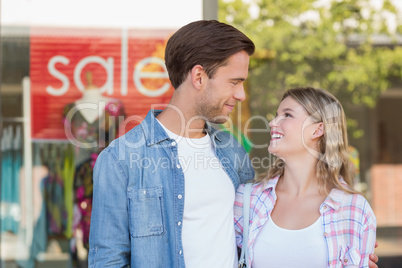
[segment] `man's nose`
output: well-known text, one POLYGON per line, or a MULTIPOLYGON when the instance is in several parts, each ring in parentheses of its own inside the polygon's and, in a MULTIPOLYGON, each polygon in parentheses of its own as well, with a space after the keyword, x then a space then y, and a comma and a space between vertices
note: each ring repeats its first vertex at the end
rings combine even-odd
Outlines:
POLYGON ((245 85, 241 84, 238 89, 237 89, 235 93, 234 98, 239 101, 244 101, 246 97, 245 90, 244 91, 244 86, 245 85))

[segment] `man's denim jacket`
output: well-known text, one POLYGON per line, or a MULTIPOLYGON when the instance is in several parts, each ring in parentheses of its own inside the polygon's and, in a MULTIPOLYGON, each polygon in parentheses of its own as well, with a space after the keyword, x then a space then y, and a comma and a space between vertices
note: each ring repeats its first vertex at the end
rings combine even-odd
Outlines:
MULTIPOLYGON (((109 267, 145 267, 149 268, 158 267, 185 267, 183 255, 181 226, 177 223, 183 221, 183 215, 185 195, 184 190, 184 176, 179 162, 176 142, 169 137, 154 117, 161 112, 151 110, 141 124, 111 143, 98 157, 94 170, 93 206, 92 210, 90 234, 89 267, 109 267)), ((253 179, 254 173, 249 157, 243 148, 232 135, 212 128, 207 124, 206 129, 212 139, 217 155, 224 169, 232 181, 236 190, 240 183, 253 179)))

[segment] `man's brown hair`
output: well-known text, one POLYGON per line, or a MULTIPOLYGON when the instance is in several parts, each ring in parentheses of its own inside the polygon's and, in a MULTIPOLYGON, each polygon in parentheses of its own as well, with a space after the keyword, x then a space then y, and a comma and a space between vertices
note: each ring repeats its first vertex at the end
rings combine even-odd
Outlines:
POLYGON ((212 78, 219 67, 225 65, 229 57, 241 51, 245 51, 250 56, 254 53, 255 47, 253 42, 242 32, 230 25, 213 20, 201 20, 187 24, 174 33, 168 41, 165 52, 165 61, 170 80, 175 89, 181 85, 186 78, 190 70, 196 65, 201 65, 204 69, 209 78, 212 78))

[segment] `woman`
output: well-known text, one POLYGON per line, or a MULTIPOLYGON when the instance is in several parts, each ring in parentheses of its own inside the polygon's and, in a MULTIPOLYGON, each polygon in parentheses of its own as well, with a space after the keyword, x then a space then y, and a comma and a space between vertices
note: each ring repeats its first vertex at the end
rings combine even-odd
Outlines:
MULTIPOLYGON (((271 138, 268 150, 278 158, 266 175, 256 181, 252 188, 250 206, 249 238, 248 242, 249 260, 253 268, 266 267, 369 267, 369 255, 374 251, 376 227, 376 219, 370 206, 363 196, 354 191, 351 185, 353 174, 347 151, 348 146, 345 115, 342 106, 336 98, 324 90, 311 88, 296 88, 288 91, 284 94, 275 118, 270 122, 271 138)), ((242 246, 243 217, 242 212, 244 185, 240 185, 236 195, 235 210, 235 219, 236 239, 239 247, 242 246)))

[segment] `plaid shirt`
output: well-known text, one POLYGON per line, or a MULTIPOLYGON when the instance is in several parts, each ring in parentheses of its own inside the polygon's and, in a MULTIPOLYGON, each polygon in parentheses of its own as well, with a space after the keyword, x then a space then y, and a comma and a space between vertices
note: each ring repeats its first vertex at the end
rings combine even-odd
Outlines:
MULTIPOLYGON (((327 247, 328 267, 368 267, 369 259, 369 254, 374 253, 374 248, 376 236, 376 218, 369 204, 362 195, 354 194, 349 194, 341 190, 333 189, 320 207, 320 213, 322 217, 322 226, 327 247)), ((252 263, 254 255, 253 246, 259 232, 268 220, 273 209, 277 198, 275 190, 279 177, 270 180, 266 183, 261 183, 253 185, 250 204, 250 221, 248 246, 249 250, 249 263, 252 263)), ((236 239, 238 247, 242 246, 243 219, 242 212, 244 183, 237 190, 234 208, 236 239)))

